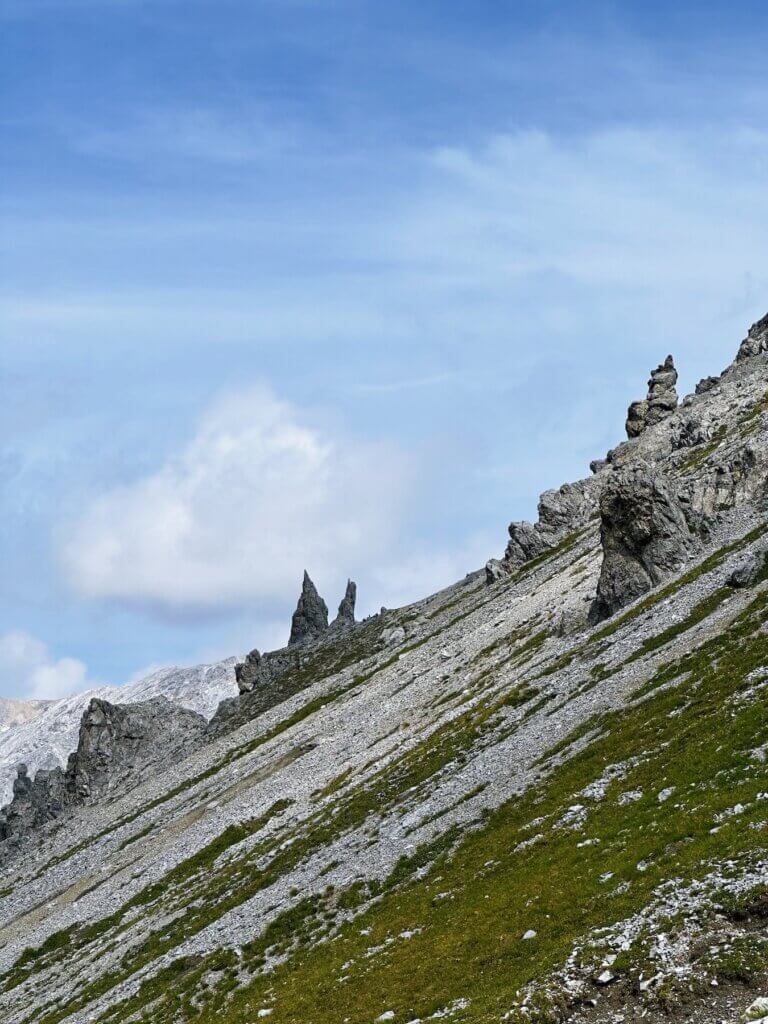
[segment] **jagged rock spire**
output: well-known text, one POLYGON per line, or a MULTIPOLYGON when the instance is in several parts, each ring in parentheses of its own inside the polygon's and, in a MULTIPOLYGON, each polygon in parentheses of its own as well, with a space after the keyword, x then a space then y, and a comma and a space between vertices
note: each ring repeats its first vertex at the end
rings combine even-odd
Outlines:
POLYGON ((678 377, 673 358, 670 354, 664 362, 651 372, 648 384, 648 392, 646 400, 633 402, 629 407, 625 430, 630 439, 640 436, 647 428, 656 424, 674 412, 678 404, 678 395, 675 387, 678 377))
POLYGON ((293 616, 289 641, 289 647, 318 637, 328 629, 328 607, 320 596, 313 582, 305 569, 303 580, 302 590, 293 616))
POLYGON ((337 615, 332 626, 353 626, 355 623, 355 608, 357 588, 355 582, 348 580, 344 596, 339 606, 337 615))

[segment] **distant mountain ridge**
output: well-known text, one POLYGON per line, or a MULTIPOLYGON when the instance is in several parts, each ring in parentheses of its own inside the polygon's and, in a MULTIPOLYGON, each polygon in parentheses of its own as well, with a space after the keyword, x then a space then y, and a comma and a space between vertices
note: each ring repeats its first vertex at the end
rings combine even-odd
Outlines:
POLYGON ((96 688, 55 701, 0 700, 0 804, 10 802, 17 764, 25 763, 32 777, 37 770, 65 766, 69 754, 77 747, 78 731, 83 713, 93 697, 122 704, 132 704, 164 696, 174 703, 210 719, 223 699, 236 695, 238 691, 235 676, 236 656, 217 663, 200 665, 187 668, 172 667, 162 668, 126 685, 96 688))
POLYGON ((0 698, 0 735, 15 727, 29 722, 37 718, 53 701, 21 700, 0 698))

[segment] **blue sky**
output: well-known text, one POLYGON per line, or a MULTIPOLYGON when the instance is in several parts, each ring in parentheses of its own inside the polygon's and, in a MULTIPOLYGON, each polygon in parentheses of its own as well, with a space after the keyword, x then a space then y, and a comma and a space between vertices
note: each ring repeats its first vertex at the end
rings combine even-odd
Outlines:
POLYGON ((587 474, 589 461, 621 440, 627 402, 642 395, 648 371, 671 350, 677 359, 683 392, 730 361, 748 325, 768 310, 768 79, 765 68, 768 10, 760 3, 370 2, 355 0, 0 0, 0 556, 0 695, 53 696, 97 682, 123 682, 150 666, 212 659, 282 643, 305 564, 333 607, 349 573, 358 580, 363 613, 415 599, 501 552, 509 519, 533 516, 539 491, 587 474))

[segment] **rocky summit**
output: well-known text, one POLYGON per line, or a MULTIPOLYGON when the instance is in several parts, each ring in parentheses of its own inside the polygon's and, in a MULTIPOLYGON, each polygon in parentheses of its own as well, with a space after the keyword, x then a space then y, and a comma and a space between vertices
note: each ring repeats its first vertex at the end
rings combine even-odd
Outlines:
MULTIPOLYGON (((503 553, 452 586, 407 606, 355 621, 356 587, 350 582, 334 621, 306 573, 286 647, 240 658, 216 713, 201 715, 157 694, 129 705, 94 696, 85 704, 67 764, 14 770, 13 797, 0 814, 0 1019, 6 1024, 256 1024, 349 1024, 449 1022, 738 1024, 768 1015, 768 317, 727 345, 733 361, 680 400, 671 356, 652 373, 646 398, 630 407, 625 440, 595 458, 586 477, 543 493, 536 523, 512 522, 503 553)), ((9 725, 3 737, 41 722, 49 709, 35 709, 32 722, 9 725)))

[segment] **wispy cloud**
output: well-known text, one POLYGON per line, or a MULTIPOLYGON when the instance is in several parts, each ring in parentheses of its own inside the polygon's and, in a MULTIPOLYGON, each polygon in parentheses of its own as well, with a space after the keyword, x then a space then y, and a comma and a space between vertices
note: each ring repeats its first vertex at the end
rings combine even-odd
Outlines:
POLYGON ((399 536, 409 460, 398 450, 311 427, 297 410, 276 398, 266 387, 256 387, 221 400, 206 412, 193 437, 180 453, 150 475, 102 495, 87 507, 63 544, 63 559, 70 581, 79 592, 91 598, 109 599, 172 611, 221 609, 239 603, 291 600, 304 567, 338 587, 352 568, 377 557, 399 536))
POLYGON ((43 642, 24 631, 13 631, 0 635, 0 693, 11 692, 30 699, 54 699, 86 689, 96 684, 89 680, 86 664, 76 658, 70 657, 54 658, 43 642))

